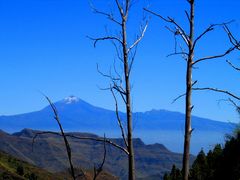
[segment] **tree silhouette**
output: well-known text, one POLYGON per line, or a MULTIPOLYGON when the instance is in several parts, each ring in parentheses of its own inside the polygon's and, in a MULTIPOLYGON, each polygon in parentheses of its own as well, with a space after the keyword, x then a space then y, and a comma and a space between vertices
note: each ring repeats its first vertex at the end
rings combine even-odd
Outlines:
MULTIPOLYGON (((221 54, 195 58, 196 48, 199 44, 200 40, 217 27, 223 27, 230 22, 226 23, 214 24, 209 25, 204 31, 197 36, 195 36, 195 0, 185 0, 189 5, 189 10, 185 12, 187 19, 188 25, 188 29, 186 29, 172 17, 164 17, 161 15, 152 11, 145 9, 148 12, 159 18, 172 26, 166 28, 174 35, 175 39, 178 39, 175 37, 180 37, 180 39, 183 43, 184 47, 181 46, 179 47, 176 46, 176 41, 175 42, 175 47, 174 52, 167 56, 181 55, 186 62, 186 82, 185 80, 186 92, 174 99, 174 102, 180 98, 185 96, 185 127, 183 161, 182 165, 183 169, 183 179, 188 180, 189 172, 190 143, 192 133, 194 129, 191 125, 191 121, 192 111, 194 107, 192 104, 192 91, 195 90, 201 91, 202 90, 211 90, 219 92, 221 90, 214 88, 209 88, 193 87, 197 84, 197 80, 193 81, 192 77, 193 73, 193 69, 201 62, 224 57, 237 48, 233 45, 222 53, 221 54)), ((235 96, 227 91, 224 92, 230 95, 235 96)))
MULTIPOLYGON (((202 149, 197 156, 190 170, 189 180, 239 180, 240 178, 240 131, 237 135, 229 136, 228 137, 223 148, 218 143, 214 148, 214 149, 209 151, 206 156, 202 149)), ((175 180, 178 178, 182 179, 181 178, 176 176, 177 168, 173 166, 171 173, 167 174, 164 175, 164 179, 167 180, 175 180)))
POLYGON ((96 38, 89 37, 94 43, 94 48, 98 41, 110 40, 113 44, 115 48, 121 67, 120 69, 123 69, 123 76, 118 71, 114 63, 114 75, 111 71, 109 74, 102 73, 97 66, 99 73, 110 80, 110 87, 104 88, 102 89, 106 90, 110 90, 115 101, 116 113, 117 120, 119 125, 124 143, 128 152, 128 175, 130 180, 135 179, 135 164, 133 142, 133 124, 132 111, 131 88, 131 84, 130 79, 132 68, 135 58, 137 50, 138 45, 144 36, 146 30, 148 25, 148 21, 143 18, 143 24, 140 28, 140 34, 136 38, 134 42, 130 43, 128 39, 128 30, 127 26, 130 10, 135 1, 131 0, 115 0, 115 6, 118 11, 118 15, 114 17, 113 13, 103 12, 93 7, 93 11, 98 14, 100 14, 108 18, 110 21, 118 26, 120 33, 120 35, 108 35, 104 37, 96 38), (122 102, 125 104, 127 125, 127 132, 125 132, 122 120, 119 115, 118 108, 118 103, 117 94, 121 97, 122 102), (119 18, 115 18, 118 16, 119 14, 119 18))

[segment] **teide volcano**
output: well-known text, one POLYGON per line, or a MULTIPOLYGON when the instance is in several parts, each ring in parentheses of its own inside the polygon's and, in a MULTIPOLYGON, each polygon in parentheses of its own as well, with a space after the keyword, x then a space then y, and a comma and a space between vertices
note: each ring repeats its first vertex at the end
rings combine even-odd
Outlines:
MULTIPOLYGON (((63 126, 65 130, 70 131, 91 132, 100 135, 106 134, 111 137, 119 137, 120 135, 115 114, 115 111, 109 110, 91 105, 83 100, 74 96, 70 96, 60 101, 54 103, 57 108, 63 126)), ((182 144, 184 124, 184 119, 185 115, 181 113, 164 110, 152 110, 145 112, 139 112, 133 113, 134 125, 135 125, 134 130, 135 137, 139 137, 143 139, 145 143, 156 143, 154 142, 162 143, 172 150, 182 152, 182 144)), ((194 127, 192 152, 197 153, 202 148, 208 150, 212 145, 222 142, 225 134, 231 132, 235 126, 234 124, 221 122, 199 117, 193 116, 192 119, 192 126, 194 127)), ((0 116, 0 128, 8 132, 15 132, 25 128, 45 130, 58 130, 57 124, 53 118, 53 114, 50 106, 48 106, 39 111, 24 114, 9 116, 0 116)), ((120 111, 120 115, 124 121, 124 113, 120 111)))

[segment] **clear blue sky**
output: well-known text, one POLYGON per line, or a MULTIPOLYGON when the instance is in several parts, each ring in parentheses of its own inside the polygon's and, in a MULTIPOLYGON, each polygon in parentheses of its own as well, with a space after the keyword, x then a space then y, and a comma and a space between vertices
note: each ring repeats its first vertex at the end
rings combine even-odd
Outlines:
MULTIPOLYGON (((102 70, 107 71, 116 55, 110 43, 99 43, 97 48, 93 48, 92 42, 86 38, 87 35, 97 37, 105 35, 105 26, 112 32, 116 32, 115 27, 106 19, 102 16, 92 13, 87 0, 1 0, 0 5, 0 94, 0 115, 9 115, 39 110, 48 104, 39 92, 43 92, 56 101, 70 95, 75 95, 94 105, 110 109, 115 109, 111 93, 98 90, 98 86, 104 87, 108 85, 108 81, 100 76, 95 69, 98 62, 102 70)), ((174 47, 173 36, 163 27, 167 24, 152 16, 146 35, 140 45, 133 70, 132 82, 133 86, 133 101, 134 111, 145 111, 153 109, 163 109, 184 112, 184 103, 183 99, 171 105, 172 100, 185 91, 185 62, 179 57, 166 58, 166 55, 172 52, 174 47)), ((218 23, 234 19, 236 21, 230 26, 234 33, 240 33, 240 17, 239 13, 240 1, 236 0, 196 0, 196 33, 199 34, 210 23, 218 23)), ((225 58, 201 63, 194 72, 193 79, 199 80, 199 86, 209 86, 227 89, 239 95, 240 84, 239 86, 240 74, 231 69, 225 62, 225 58)), ((218 100, 227 98, 226 96, 214 93, 196 92, 193 97, 194 109, 193 114, 223 121, 238 121, 238 116, 232 106, 225 102, 218 103, 218 100)), ((184 26, 186 21, 184 10, 188 7, 185 0, 158 1, 154 0, 149 0, 150 9, 167 16, 168 15, 173 17, 184 26)), ((201 41, 200 45, 196 52, 196 56, 214 55, 226 49, 229 45, 226 35, 221 29, 211 33, 201 41)), ((134 8, 130 15, 129 30, 129 37, 135 34, 142 14, 134 8)), ((96 1, 92 1, 98 9, 105 10, 112 9, 114 13, 113 1, 96 1)), ((227 58, 240 65, 239 60, 240 52, 236 52, 227 58)), ((141 8, 143 3, 138 3, 135 8, 141 8)))

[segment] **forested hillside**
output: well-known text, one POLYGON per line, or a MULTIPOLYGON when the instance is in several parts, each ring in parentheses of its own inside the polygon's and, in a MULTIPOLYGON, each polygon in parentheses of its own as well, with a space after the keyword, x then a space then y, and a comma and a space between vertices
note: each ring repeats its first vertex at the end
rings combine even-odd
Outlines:
MULTIPOLYGON (((207 154, 202 150, 201 150, 193 163, 192 167, 190 170, 190 175, 189 179, 192 180, 239 180, 240 178, 240 132, 234 136, 230 136, 226 137, 228 138, 224 146, 219 145, 219 144, 215 146, 213 150, 210 150, 207 154)), ((170 174, 166 174, 164 177, 164 180, 181 180, 182 178, 181 171, 175 166, 173 166, 170 174)))

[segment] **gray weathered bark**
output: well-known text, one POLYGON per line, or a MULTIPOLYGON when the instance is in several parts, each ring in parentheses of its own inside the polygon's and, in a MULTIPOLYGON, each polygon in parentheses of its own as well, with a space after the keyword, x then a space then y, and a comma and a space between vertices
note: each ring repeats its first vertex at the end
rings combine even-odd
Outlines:
POLYGON ((111 91, 115 101, 116 109, 116 114, 118 122, 121 132, 128 154, 128 176, 129 180, 134 180, 136 175, 135 172, 134 147, 133 149, 133 125, 132 110, 131 91, 130 74, 133 62, 135 58, 137 46, 144 36, 147 26, 147 20, 145 26, 141 30, 140 34, 132 44, 128 46, 127 30, 128 30, 127 26, 129 10, 131 5, 132 0, 123 0, 121 4, 119 0, 115 0, 120 16, 119 20, 115 19, 111 13, 102 12, 94 8, 94 12, 104 15, 114 23, 120 26, 121 30, 120 31, 121 36, 108 36, 100 38, 91 38, 94 42, 94 46, 98 41, 105 40, 111 40, 116 48, 117 54, 123 68, 124 72, 123 79, 119 74, 115 72, 117 77, 116 77, 111 74, 105 74, 99 71, 101 75, 110 79, 111 83, 110 88, 103 88, 111 91), (118 102, 115 93, 118 93, 122 99, 125 105, 126 112, 127 128, 127 132, 125 133, 118 111, 118 102), (122 87, 122 81, 124 85, 122 87))
POLYGON ((131 97, 131 92, 129 72, 129 63, 128 56, 127 37, 127 31, 126 33, 127 27, 126 28, 127 13, 126 15, 122 17, 122 25, 123 43, 122 47, 123 55, 124 67, 125 83, 126 101, 127 122, 127 132, 128 150, 129 154, 128 156, 129 174, 129 179, 131 180, 135 179, 135 167, 134 152, 132 138, 133 140, 132 131, 133 133, 132 126, 132 116, 131 97))
POLYGON ((185 46, 187 47, 188 51, 185 51, 183 47, 179 52, 175 47, 175 51, 167 56, 180 55, 185 59, 187 63, 186 78, 186 89, 185 93, 177 97, 173 102, 174 102, 185 95, 185 126, 184 145, 183 160, 182 164, 183 172, 183 179, 188 180, 189 172, 189 161, 190 153, 191 135, 193 130, 191 126, 191 116, 193 107, 192 104, 192 90, 210 90, 225 93, 231 96, 231 97, 238 98, 238 97, 231 93, 227 91, 222 90, 215 88, 197 88, 193 87, 198 81, 192 81, 192 73, 194 65, 207 60, 215 59, 224 57, 235 49, 239 47, 239 42, 235 39, 225 25, 231 22, 218 24, 212 24, 204 30, 201 34, 194 38, 194 18, 195 0, 187 0, 190 6, 190 11, 185 11, 189 25, 189 31, 185 31, 183 27, 171 17, 166 18, 152 11, 145 9, 144 10, 158 17, 164 21, 174 26, 173 28, 167 26, 167 29, 175 35, 173 36, 180 36, 182 41, 183 41, 185 46), (231 42, 235 42, 235 46, 231 47, 221 54, 212 56, 208 56, 197 59, 194 58, 195 47, 196 47, 200 39, 202 39, 209 32, 213 30, 216 26, 225 27, 226 31, 228 31, 229 38, 231 39, 231 42))
POLYGON ((189 171, 189 167, 190 147, 190 143, 192 130, 191 123, 191 117, 192 107, 191 103, 192 99, 192 67, 194 55, 193 43, 194 39, 194 0, 191 0, 190 3, 191 8, 190 13, 190 33, 188 47, 188 59, 187 64, 186 83, 186 87, 185 114, 185 129, 184 146, 183 161, 182 165, 183 169, 183 178, 184 180, 188 180, 189 171))

